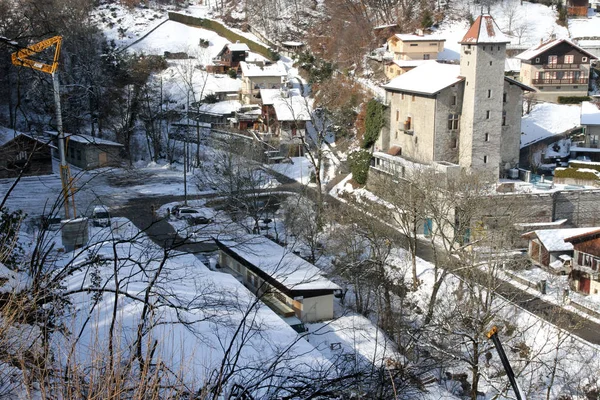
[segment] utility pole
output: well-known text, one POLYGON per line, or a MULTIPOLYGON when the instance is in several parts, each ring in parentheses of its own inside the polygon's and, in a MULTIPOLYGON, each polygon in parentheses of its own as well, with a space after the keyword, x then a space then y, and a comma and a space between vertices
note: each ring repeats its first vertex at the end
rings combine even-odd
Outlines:
POLYGON ((53 84, 53 90, 56 112, 56 120, 58 136, 58 145, 60 161, 60 174, 62 186, 62 192, 64 200, 65 214, 66 219, 71 219, 70 202, 72 202, 72 218, 76 218, 76 212, 73 189, 71 180, 69 167, 66 161, 65 140, 63 129, 60 96, 60 91, 58 75, 58 63, 62 42, 62 36, 55 36, 13 53, 11 57, 13 65, 31 68, 51 75, 53 84), (49 64, 31 59, 30 57, 54 45, 56 46, 53 61, 49 64))

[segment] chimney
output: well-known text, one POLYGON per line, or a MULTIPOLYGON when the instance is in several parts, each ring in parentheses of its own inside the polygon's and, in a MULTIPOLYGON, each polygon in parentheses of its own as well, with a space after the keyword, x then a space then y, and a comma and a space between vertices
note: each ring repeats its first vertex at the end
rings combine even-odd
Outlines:
POLYGON ((416 31, 416 35, 419 36, 424 36, 424 32, 423 29, 417 29, 416 31))
POLYGON ((556 40, 556 35, 557 34, 553 33, 550 35, 550 39, 552 40, 556 40))

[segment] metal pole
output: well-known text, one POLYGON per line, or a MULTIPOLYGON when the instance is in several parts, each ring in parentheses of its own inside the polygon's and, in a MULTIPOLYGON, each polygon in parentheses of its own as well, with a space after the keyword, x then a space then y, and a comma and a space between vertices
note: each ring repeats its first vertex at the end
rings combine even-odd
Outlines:
POLYGON ((187 95, 187 100, 186 113, 187 117, 186 126, 186 134, 184 144, 184 205, 187 206, 187 172, 188 156, 187 152, 188 152, 189 127, 189 89, 187 95))
POLYGON ((56 122, 58 134, 58 146, 60 161, 60 174, 62 186, 62 190, 64 199, 65 217, 66 219, 70 219, 69 201, 69 185, 70 187, 68 165, 66 161, 65 140, 63 129, 60 96, 58 73, 54 72, 52 75, 54 97, 56 112, 56 122))
POLYGON ((509 379, 511 385, 515 394, 517 400, 524 400, 521 394, 513 371, 511 366, 505 353, 502 345, 498 337, 497 328, 495 325, 486 336, 492 340, 500 357, 502 363, 509 379))

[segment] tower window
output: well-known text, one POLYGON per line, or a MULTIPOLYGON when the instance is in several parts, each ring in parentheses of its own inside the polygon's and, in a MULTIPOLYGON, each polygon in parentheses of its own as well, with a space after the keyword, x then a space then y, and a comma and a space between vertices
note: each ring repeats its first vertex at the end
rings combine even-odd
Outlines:
POLYGON ((503 94, 503 102, 506 103, 507 101, 507 94, 505 91, 503 94))
POLYGON ((482 49, 484 52, 486 50, 486 46, 483 46, 482 49))
POLYGON ((452 149, 456 149, 458 147, 458 143, 456 138, 452 138, 451 143, 451 147, 452 149))
POLYGON ((490 119, 490 110, 487 110, 486 113, 486 119, 490 119))
POLYGON ((459 118, 460 118, 459 114, 449 114, 448 119, 448 130, 454 131, 459 129, 459 118))
POLYGON ((489 156, 485 155, 484 154, 483 159, 484 164, 487 164, 488 158, 488 157, 489 156))
POLYGON ((500 50, 500 46, 497 46, 497 50, 499 51, 500 50))
POLYGON ((404 100, 405 96, 403 92, 401 95, 401 99, 404 100))
POLYGON ((503 111, 502 114, 502 126, 506 126, 506 111, 503 111))
POLYGON ((492 94, 492 90, 488 90, 487 93, 487 97, 490 98, 491 98, 492 94))
POLYGON ((489 133, 485 133, 485 142, 488 142, 489 140, 489 133))
POLYGON ((414 103, 416 96, 415 95, 412 95, 412 100, 414 103))
POLYGON ((491 62, 490 60, 489 65, 492 66, 492 61, 491 62))
POLYGON ((397 110, 396 113, 396 121, 400 120, 399 119, 399 110, 397 110))
POLYGON ((457 105, 457 95, 453 95, 452 98, 451 106, 452 105, 454 106, 457 105))

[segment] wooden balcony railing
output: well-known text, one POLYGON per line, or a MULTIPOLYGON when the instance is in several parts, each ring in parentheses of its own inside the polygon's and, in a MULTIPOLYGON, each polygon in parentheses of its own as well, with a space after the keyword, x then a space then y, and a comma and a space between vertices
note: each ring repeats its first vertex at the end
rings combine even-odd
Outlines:
POLYGON ((573 70, 580 69, 580 64, 547 64, 543 65, 544 70, 545 69, 558 69, 573 70))
POLYGON ((533 79, 532 82, 533 85, 549 84, 552 85, 560 85, 583 84, 587 84, 588 82, 588 78, 567 78, 565 79, 533 79))

